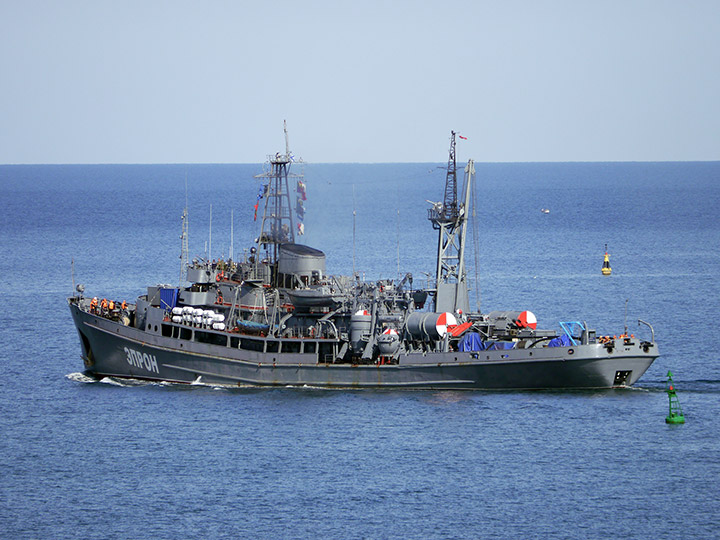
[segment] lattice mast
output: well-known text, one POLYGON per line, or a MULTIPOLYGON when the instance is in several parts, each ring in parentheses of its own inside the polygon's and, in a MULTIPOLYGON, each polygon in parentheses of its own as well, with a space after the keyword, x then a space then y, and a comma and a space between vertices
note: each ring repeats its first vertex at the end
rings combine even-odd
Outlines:
POLYGON ((457 202, 457 186, 456 163, 456 133, 451 130, 451 139, 447 169, 445 191, 443 205, 443 214, 446 219, 456 219, 458 209, 457 202))
POLYGON ((469 160, 465 170, 465 181, 462 205, 458 204, 457 191, 455 141, 456 133, 452 130, 443 204, 435 203, 428 213, 428 218, 438 232, 435 305, 435 312, 444 312, 469 311, 469 301, 465 263, 465 251, 466 231, 468 219, 467 210, 470 204, 470 188, 473 181, 475 172, 473 160, 469 160))
POLYGON ((270 171, 255 177, 268 180, 266 190, 264 194, 265 202, 262 218, 260 234, 257 241, 259 247, 264 246, 272 251, 272 262, 278 261, 279 245, 285 243, 295 243, 295 228, 289 179, 300 179, 304 176, 290 173, 290 169, 293 159, 289 147, 289 140, 286 122, 284 122, 284 130, 286 147, 284 154, 278 153, 273 156, 267 156, 271 167, 270 171))

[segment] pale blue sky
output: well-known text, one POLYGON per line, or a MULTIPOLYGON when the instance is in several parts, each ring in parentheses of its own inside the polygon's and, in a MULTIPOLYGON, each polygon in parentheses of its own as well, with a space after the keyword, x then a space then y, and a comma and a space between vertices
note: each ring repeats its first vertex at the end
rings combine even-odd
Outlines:
POLYGON ((468 137, 459 148, 459 157, 490 161, 720 160, 720 1, 655 0, 649 1, 312 1, 54 1, 0 0, 0 163, 128 163, 259 162, 284 147, 281 122, 287 118, 293 152, 311 162, 443 162, 451 128, 468 137))

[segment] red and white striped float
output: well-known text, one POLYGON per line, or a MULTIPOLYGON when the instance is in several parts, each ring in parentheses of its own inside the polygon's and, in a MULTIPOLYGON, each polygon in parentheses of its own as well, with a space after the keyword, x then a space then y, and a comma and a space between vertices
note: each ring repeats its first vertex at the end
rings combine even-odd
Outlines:
POLYGON ((524 311, 520 313, 520 314, 516 322, 519 328, 529 328, 533 329, 533 330, 537 328, 537 320, 535 315, 530 311, 524 311))

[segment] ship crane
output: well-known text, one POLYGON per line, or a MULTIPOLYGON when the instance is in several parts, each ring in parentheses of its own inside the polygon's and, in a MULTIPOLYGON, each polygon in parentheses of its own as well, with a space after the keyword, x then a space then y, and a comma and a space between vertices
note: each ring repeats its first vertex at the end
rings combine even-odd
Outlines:
POLYGON ((458 205, 455 141, 456 132, 451 131, 451 140, 447 170, 444 199, 442 204, 429 201, 433 206, 428 211, 428 218, 432 223, 434 229, 438 230, 438 239, 435 302, 435 312, 449 312, 454 313, 459 310, 465 313, 469 312, 469 303, 466 268, 464 262, 467 221, 467 212, 470 202, 470 187, 475 175, 474 162, 470 159, 465 169, 465 180, 462 203, 458 205))

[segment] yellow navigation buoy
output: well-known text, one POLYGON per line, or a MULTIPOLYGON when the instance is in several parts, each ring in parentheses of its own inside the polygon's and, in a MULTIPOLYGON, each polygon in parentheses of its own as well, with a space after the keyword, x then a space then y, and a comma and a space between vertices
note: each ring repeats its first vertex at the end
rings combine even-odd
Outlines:
POLYGON ((604 260, 601 271, 603 275, 611 275, 612 270, 610 266, 609 259, 609 255, 607 251, 607 243, 605 246, 605 251, 604 260))

